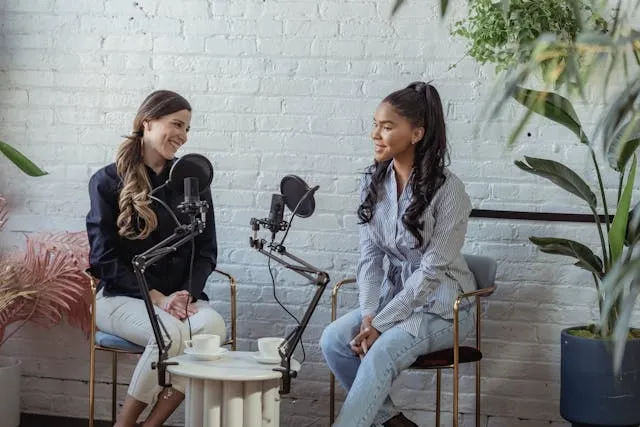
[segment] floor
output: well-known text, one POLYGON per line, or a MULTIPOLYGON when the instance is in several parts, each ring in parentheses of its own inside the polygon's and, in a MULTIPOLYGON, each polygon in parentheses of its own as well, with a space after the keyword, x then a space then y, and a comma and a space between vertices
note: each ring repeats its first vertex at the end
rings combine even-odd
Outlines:
MULTIPOLYGON (((20 427, 88 427, 88 419, 77 418, 57 417, 53 416, 30 414, 23 414, 21 416, 21 420, 20 427)), ((96 420, 94 423, 94 427, 111 427, 111 423, 108 421, 102 421, 96 420)))

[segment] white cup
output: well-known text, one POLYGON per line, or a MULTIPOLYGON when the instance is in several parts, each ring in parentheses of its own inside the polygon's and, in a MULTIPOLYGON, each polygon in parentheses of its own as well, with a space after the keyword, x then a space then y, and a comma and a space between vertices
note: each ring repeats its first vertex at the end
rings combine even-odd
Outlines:
POLYGON ((279 357, 278 348, 284 340, 284 338, 278 337, 266 337, 258 339, 258 346, 261 356, 271 358, 279 357))
POLYGON ((212 334, 201 334, 193 336, 191 340, 185 341, 185 346, 193 349, 196 353, 211 354, 216 353, 220 347, 220 336, 212 334))

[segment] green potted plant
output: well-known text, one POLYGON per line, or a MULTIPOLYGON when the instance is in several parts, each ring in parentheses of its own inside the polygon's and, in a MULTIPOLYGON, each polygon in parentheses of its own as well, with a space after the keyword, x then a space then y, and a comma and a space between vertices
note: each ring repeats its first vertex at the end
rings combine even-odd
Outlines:
MULTIPOLYGON (((527 108, 525 117, 515 126, 509 144, 514 142, 532 114, 539 114, 570 129, 590 154, 601 203, 585 180, 566 166, 553 160, 528 157, 515 163, 520 169, 547 179, 585 201, 593 216, 600 246, 596 252, 582 243, 557 237, 530 237, 542 251, 575 258, 575 265, 590 272, 597 290, 600 318, 597 322, 564 329, 561 338, 561 415, 577 426, 627 426, 640 424, 640 335, 638 330, 630 328, 630 320, 640 288, 640 258, 634 253, 640 240, 640 205, 630 211, 636 172, 636 151, 640 142, 640 34, 630 19, 640 6, 640 1, 617 1, 613 9, 600 12, 595 6, 609 4, 605 2, 578 0, 469 0, 469 15, 455 24, 452 33, 468 40, 467 54, 482 63, 494 63, 505 91, 493 100, 498 107, 489 112, 493 118, 512 97, 527 108), (588 138, 569 100, 558 93, 562 88, 570 95, 578 94, 585 100, 585 85, 596 82, 606 91, 613 76, 621 70, 624 77, 624 88, 611 100, 608 108, 598 122, 596 137, 588 138), (615 201, 606 201, 602 173, 618 173, 618 194, 615 201), (536 91, 522 87, 538 77, 546 90, 536 91), (595 147, 600 145, 606 161, 599 163, 595 147), (612 18, 610 24, 604 19, 610 13, 612 18)), ((444 17, 449 1, 441 0, 441 12, 444 17)), ((396 9, 405 1, 396 0, 396 9)))
MULTIPOLYGON (((614 135, 610 148, 607 165, 599 164, 597 156, 570 102, 556 93, 518 88, 513 93, 514 98, 531 111, 565 126, 577 135, 579 140, 590 153, 591 161, 597 181, 598 196, 581 176, 563 164, 554 160, 528 157, 515 162, 521 170, 547 179, 585 202, 594 217, 595 229, 601 245, 596 252, 583 243, 560 237, 529 237, 542 252, 572 257, 576 260, 575 265, 591 273, 597 292, 599 310, 602 322, 581 325, 565 329, 561 334, 561 414, 566 420, 582 425, 623 426, 640 424, 640 380, 637 375, 640 370, 640 329, 629 328, 629 323, 638 292, 618 288, 622 275, 631 279, 630 269, 638 269, 638 259, 633 257, 633 252, 640 240, 640 203, 630 212, 637 165, 635 150, 640 143, 640 127, 633 120, 625 122, 614 135), (607 200, 602 179, 603 170, 608 166, 619 175, 619 188, 615 203, 607 200), (612 352, 611 342, 615 338, 622 343, 612 352)), ((635 284, 627 283, 627 287, 634 289, 635 284)))
POLYGON ((640 83, 640 34, 633 29, 620 3, 612 11, 613 21, 610 26, 590 2, 579 0, 529 2, 525 0, 494 2, 490 0, 476 0, 471 3, 471 16, 457 23, 454 33, 470 40, 469 54, 480 61, 495 63, 498 71, 504 70, 501 81, 506 88, 493 114, 503 108, 509 96, 526 107, 526 113, 511 135, 510 144, 514 142, 532 114, 538 114, 568 128, 589 153, 597 187, 596 193, 579 174, 557 161, 530 157, 514 162, 521 170, 547 179, 585 202, 593 216, 600 247, 595 251, 580 242, 559 237, 530 237, 531 241, 543 252, 573 257, 576 266, 590 272, 597 290, 600 318, 597 322, 564 329, 561 334, 561 415, 570 422, 583 426, 627 426, 640 424, 640 378, 640 330, 630 328, 630 320, 640 288, 637 279, 640 274, 640 260, 633 254, 640 239, 640 204, 631 210, 636 171, 636 151, 640 142, 640 114, 638 110, 640 83), (606 89, 612 75, 620 69, 624 70, 626 87, 617 95, 599 121, 596 134, 601 140, 605 160, 600 161, 594 147, 598 146, 588 137, 569 99, 556 92, 563 88, 570 94, 581 95, 584 102, 584 87, 596 80, 606 89), (607 200, 603 180, 604 173, 618 174, 618 192, 615 200, 607 200), (555 91, 525 89, 522 84, 541 74, 544 86, 553 87, 555 91), (606 71, 598 75, 598 67, 606 71))
MULTIPOLYGON (((469 4, 468 16, 455 22, 451 34, 467 39, 466 53, 481 64, 493 64, 497 73, 516 67, 530 59, 540 37, 546 34, 552 34, 555 40, 565 43, 573 43, 582 30, 604 33, 608 32, 608 23, 590 0, 561 1, 555 0, 506 0, 471 0, 469 4)), ((555 74, 557 60, 562 62, 566 58, 550 58, 537 64, 542 77, 547 82, 552 82, 557 85, 562 84, 565 78, 565 73, 555 74)))

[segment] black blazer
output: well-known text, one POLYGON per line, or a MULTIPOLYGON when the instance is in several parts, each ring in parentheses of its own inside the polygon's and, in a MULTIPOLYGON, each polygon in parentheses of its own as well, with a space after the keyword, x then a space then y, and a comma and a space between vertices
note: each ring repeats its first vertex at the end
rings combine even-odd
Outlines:
MULTIPOLYGON (((105 296, 123 295, 133 297, 142 298, 132 265, 132 258, 155 245, 173 233, 177 224, 164 207, 154 201, 151 206, 158 218, 158 227, 145 240, 130 240, 119 236, 116 221, 119 214, 118 197, 123 184, 116 172, 116 164, 112 163, 97 171, 89 180, 90 209, 86 217, 86 224, 90 247, 89 263, 91 273, 100 280, 98 288, 102 289, 105 296)), ((208 300, 207 296, 203 291, 207 278, 216 267, 217 249, 214 214, 210 188, 199 195, 209 203, 204 232, 195 238, 195 253, 191 289, 189 285, 189 266, 191 258, 191 244, 185 244, 172 254, 167 255, 146 270, 145 275, 150 289, 155 289, 166 295, 179 290, 190 290, 192 295, 197 298, 208 300)), ((163 201, 172 209, 182 224, 190 223, 188 216, 177 212, 176 207, 183 200, 183 196, 165 186, 153 195, 163 201)), ((167 180, 172 161, 168 163, 160 174, 156 174, 151 168, 146 167, 153 189, 159 186, 167 180)))

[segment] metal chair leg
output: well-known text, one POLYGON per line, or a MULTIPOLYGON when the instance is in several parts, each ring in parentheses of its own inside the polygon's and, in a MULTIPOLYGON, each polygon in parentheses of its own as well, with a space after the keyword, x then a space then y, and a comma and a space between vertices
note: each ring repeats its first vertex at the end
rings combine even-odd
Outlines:
POLYGON ((90 392, 89 401, 89 427, 94 427, 95 395, 95 350, 94 345, 90 345, 90 369, 89 388, 90 386, 89 394, 90 392))
MULTIPOLYGON (((355 279, 346 279, 337 283, 332 290, 331 303, 331 322, 335 321, 337 318, 337 314, 338 292, 342 286, 347 285, 345 284, 355 283, 355 279)), ((330 425, 334 424, 335 418, 335 377, 331 371, 330 374, 330 394, 329 398, 330 402, 330 425)))
POLYGON ((440 422, 441 400, 441 369, 437 369, 436 372, 436 424, 435 422, 436 427, 440 427, 440 422))
POLYGON ((459 415, 459 369, 458 364, 454 364, 453 373, 453 424, 452 422, 453 427, 458 427, 459 423, 458 419, 459 415))
POLYGON ((481 385, 480 380, 481 379, 480 374, 480 360, 475 363, 476 367, 476 373, 475 371, 476 377, 476 402, 475 408, 476 414, 476 427, 480 427, 481 406, 480 397, 481 397, 480 390, 481 385))
POLYGON ((334 424, 335 418, 335 377, 332 372, 331 374, 330 372, 330 399, 329 397, 330 403, 330 426, 334 424))
POLYGON ((89 427, 94 427, 95 403, 95 367, 96 345, 95 339, 96 331, 96 287, 97 285, 95 279, 87 272, 85 272, 90 282, 90 286, 92 291, 91 310, 91 325, 90 348, 90 375, 89 384, 90 388, 89 405, 89 427))
MULTIPOLYGON (((477 360, 475 364, 476 396, 475 395, 476 402, 475 409, 476 427, 480 427, 480 420, 481 408, 480 397, 481 375, 481 365, 480 367, 481 360, 477 360)), ((481 348, 481 306, 480 297, 476 296, 475 300, 476 306, 476 347, 480 352, 481 348)))
POLYGON ((112 424, 115 424, 116 417, 117 395, 117 372, 118 356, 117 352, 112 352, 112 420, 112 424))

